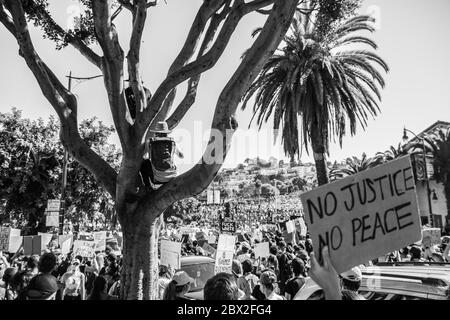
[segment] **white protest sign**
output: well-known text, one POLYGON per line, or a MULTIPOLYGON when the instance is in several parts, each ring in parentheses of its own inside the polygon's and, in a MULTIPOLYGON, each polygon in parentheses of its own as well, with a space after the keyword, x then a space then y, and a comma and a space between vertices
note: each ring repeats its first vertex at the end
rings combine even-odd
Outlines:
POLYGON ((232 251, 218 251, 216 255, 215 268, 215 274, 223 272, 230 273, 232 273, 232 269, 233 253, 232 251))
POLYGON ((96 244, 95 250, 98 251, 105 251, 106 249, 106 231, 98 231, 100 232, 95 232, 93 233, 94 239, 94 241, 96 244))
POLYGON ((166 240, 161 240, 161 259, 160 264, 163 265, 176 269, 180 269, 181 267, 180 263, 181 249, 181 242, 177 242, 166 240))
POLYGON ((47 212, 46 219, 46 226, 49 227, 58 227, 59 225, 59 212, 47 212))
POLYGON ((209 235, 207 239, 209 244, 215 244, 216 242, 217 237, 214 235, 209 235))
POLYGON ((58 199, 52 199, 47 201, 47 211, 59 212, 60 211, 61 201, 58 199))
POLYGON ((300 235, 304 237, 305 235, 306 237, 307 231, 307 227, 303 218, 298 218, 297 221, 298 224, 300 229, 300 235))
POLYGON ((422 243, 425 247, 429 247, 435 245, 440 245, 441 243, 441 232, 440 228, 424 228, 422 231, 422 243))
POLYGON ((296 228, 295 229, 295 224, 293 220, 290 220, 286 222, 286 227, 287 233, 291 233, 295 232, 296 228))
POLYGON ((95 255, 95 242, 93 241, 76 240, 74 241, 73 250, 73 255, 75 256, 79 255, 83 257, 91 257, 95 255))
POLYGON ((236 240, 236 236, 232 235, 224 234, 220 234, 219 236, 215 264, 215 273, 225 272, 230 273, 232 272, 232 264, 235 247, 236 240))
POLYGON ((208 190, 207 193, 207 204, 213 204, 214 202, 214 194, 213 190, 208 190))
POLYGON ((195 229, 192 227, 181 227, 180 229, 180 233, 183 234, 190 234, 195 233, 195 229))
POLYGON ((42 245, 44 249, 47 247, 52 240, 53 236, 53 234, 45 233, 38 232, 38 235, 42 237, 42 245))
POLYGON ((255 254, 255 258, 257 259, 261 257, 267 257, 270 255, 269 244, 268 242, 262 242, 264 243, 259 243, 255 244, 255 250, 254 248, 255 254))
POLYGON ((414 180, 410 157, 406 156, 401 158, 329 184, 300 195, 305 213, 305 217, 313 243, 316 256, 321 258, 321 251, 324 246, 328 246, 332 262, 337 272, 341 273, 353 267, 385 254, 402 248, 421 239, 421 226, 414 180))
POLYGON ((0 251, 2 251, 9 252, 11 237, 15 237, 20 236, 20 234, 21 230, 8 227, 0 227, 0 251))
POLYGON ((219 237, 218 243, 217 250, 226 251, 234 251, 235 249, 236 240, 236 236, 232 235, 224 234, 220 234, 219 237))
POLYGON ((70 251, 72 244, 73 236, 71 235, 60 235, 58 239, 59 239, 59 243, 62 255, 63 254, 68 254, 70 251))
POLYGON ((9 240, 9 245, 8 252, 11 253, 16 253, 22 245, 23 241, 23 237, 21 236, 11 236, 9 240))
POLYGON ((180 254, 179 254, 172 252, 166 251, 162 251, 161 253, 160 264, 165 266, 170 267, 174 269, 179 269, 181 268, 180 259, 180 254))
POLYGON ((220 204, 220 190, 214 190, 214 204, 220 204))

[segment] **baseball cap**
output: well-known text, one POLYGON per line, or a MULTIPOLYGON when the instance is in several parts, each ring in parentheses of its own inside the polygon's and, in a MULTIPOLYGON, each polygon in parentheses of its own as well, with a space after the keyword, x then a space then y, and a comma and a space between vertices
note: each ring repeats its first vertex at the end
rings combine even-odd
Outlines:
POLYGON ((189 283, 193 283, 194 281, 194 279, 189 276, 185 271, 179 271, 175 273, 172 279, 176 284, 178 286, 183 286, 189 283))
POLYGON ((32 278, 29 284, 27 292, 27 297, 32 300, 44 300, 48 298, 58 291, 58 286, 57 281, 54 276, 46 274, 40 274, 32 278))
POLYGON ((353 267, 353 268, 345 272, 341 273, 341 277, 347 280, 357 282, 357 281, 361 281, 362 277, 362 273, 359 267, 353 267))

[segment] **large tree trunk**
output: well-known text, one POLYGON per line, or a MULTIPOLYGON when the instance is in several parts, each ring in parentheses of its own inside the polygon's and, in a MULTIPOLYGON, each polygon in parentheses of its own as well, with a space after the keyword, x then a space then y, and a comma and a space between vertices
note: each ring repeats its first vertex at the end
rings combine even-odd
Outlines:
POLYGON ((326 162, 325 153, 318 153, 314 152, 314 157, 317 174, 318 184, 319 186, 324 185, 329 183, 326 162))
POLYGON ((316 169, 316 173, 319 186, 324 185, 329 183, 325 153, 326 153, 325 147, 319 133, 314 131, 318 131, 317 129, 312 131, 311 140, 316 169))
POLYGON ((154 300, 158 299, 158 249, 159 227, 159 217, 149 223, 144 221, 147 219, 139 219, 147 213, 141 212, 134 212, 128 215, 137 219, 131 219, 122 224, 123 236, 123 262, 121 278, 121 299, 128 300, 154 300))

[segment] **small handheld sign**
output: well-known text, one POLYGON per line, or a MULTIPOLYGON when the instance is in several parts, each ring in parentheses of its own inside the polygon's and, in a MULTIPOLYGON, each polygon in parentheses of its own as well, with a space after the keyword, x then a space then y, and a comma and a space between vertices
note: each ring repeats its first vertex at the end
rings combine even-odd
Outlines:
POLYGON ((236 231, 236 222, 234 221, 228 220, 230 219, 226 219, 222 221, 221 220, 220 227, 221 232, 231 233, 235 233, 236 231))

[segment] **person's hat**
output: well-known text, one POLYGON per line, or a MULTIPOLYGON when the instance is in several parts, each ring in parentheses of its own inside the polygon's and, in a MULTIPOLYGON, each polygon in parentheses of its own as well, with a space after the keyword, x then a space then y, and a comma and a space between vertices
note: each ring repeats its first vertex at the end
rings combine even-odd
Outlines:
POLYGON ((179 271, 175 273, 172 279, 176 284, 178 286, 183 286, 189 283, 193 283, 194 281, 194 279, 189 276, 185 271, 179 271))
POLYGON ((362 273, 359 267, 353 267, 353 268, 345 272, 341 273, 341 276, 342 278, 347 280, 356 282, 361 281, 362 277, 362 273))
POLYGON ((44 300, 56 293, 58 289, 58 285, 56 280, 57 279, 50 275, 38 275, 31 279, 28 288, 26 296, 30 299, 39 300, 44 300))
POLYGON ((168 126, 167 122, 163 121, 161 121, 156 124, 155 128, 149 130, 150 132, 161 133, 171 133, 171 131, 168 126))

